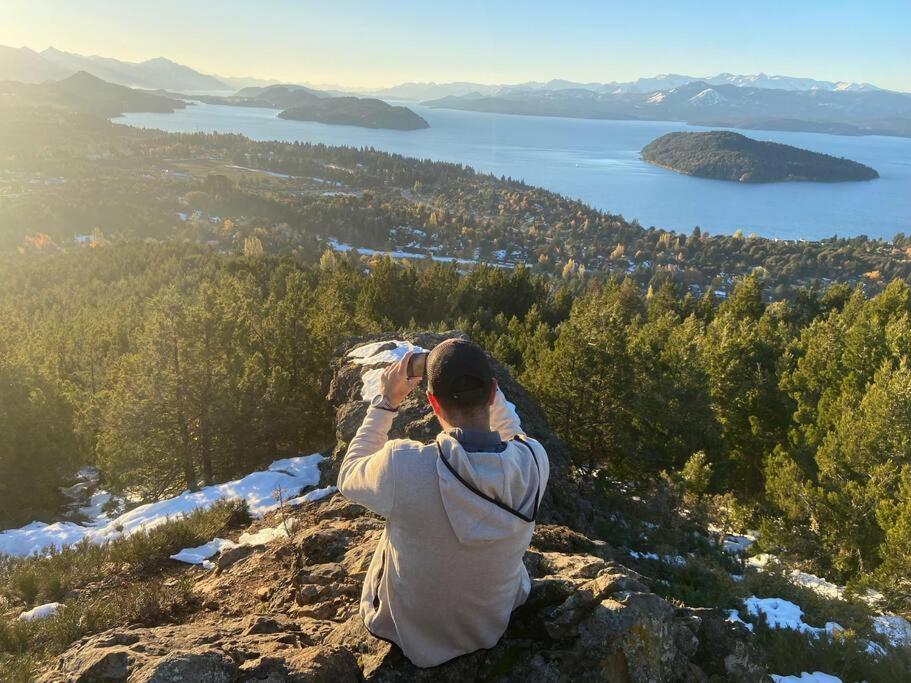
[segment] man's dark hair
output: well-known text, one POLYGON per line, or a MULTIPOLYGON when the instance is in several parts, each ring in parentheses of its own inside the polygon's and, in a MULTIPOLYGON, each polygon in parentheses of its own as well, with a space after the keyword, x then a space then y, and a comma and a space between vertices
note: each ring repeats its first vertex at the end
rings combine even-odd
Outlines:
POLYGON ((491 366, 486 354, 481 347, 470 341, 456 338, 447 340, 436 346, 428 355, 426 371, 429 391, 447 412, 458 413, 470 412, 487 404, 494 377, 491 366))

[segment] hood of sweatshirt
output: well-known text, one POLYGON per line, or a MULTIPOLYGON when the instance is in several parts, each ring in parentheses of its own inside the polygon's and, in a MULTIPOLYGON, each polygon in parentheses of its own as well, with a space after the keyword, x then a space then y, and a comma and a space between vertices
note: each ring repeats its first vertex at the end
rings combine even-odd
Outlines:
POLYGON ((443 505, 454 533, 462 544, 469 545, 488 543, 518 534, 530 528, 537 498, 542 494, 546 483, 531 451, 532 445, 514 440, 507 443, 501 452, 467 452, 459 441, 449 434, 441 433, 437 438, 438 453, 437 470, 443 505))

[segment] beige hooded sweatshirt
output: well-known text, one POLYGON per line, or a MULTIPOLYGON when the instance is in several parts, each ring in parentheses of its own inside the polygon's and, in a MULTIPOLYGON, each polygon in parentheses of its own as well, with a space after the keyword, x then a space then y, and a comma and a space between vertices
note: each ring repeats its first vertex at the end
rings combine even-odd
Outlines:
POLYGON ((386 441, 395 413, 371 406, 340 467, 337 486, 343 495, 384 517, 387 523, 364 581, 360 610, 366 626, 374 635, 396 643, 417 667, 433 667, 463 654, 494 646, 507 628, 511 612, 526 600, 531 584, 522 560, 534 530, 534 516, 548 479, 549 463, 542 444, 524 435, 514 409, 499 390, 491 412, 491 432, 442 432, 430 445, 406 439, 386 441))

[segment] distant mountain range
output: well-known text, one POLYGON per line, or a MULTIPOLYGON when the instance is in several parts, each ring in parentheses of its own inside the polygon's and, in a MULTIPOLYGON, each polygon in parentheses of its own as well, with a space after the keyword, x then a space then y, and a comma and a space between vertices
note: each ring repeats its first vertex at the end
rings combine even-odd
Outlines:
POLYGON ((796 91, 810 90, 833 91, 874 91, 880 89, 868 83, 838 82, 764 74, 744 75, 722 73, 709 77, 696 77, 678 74, 665 74, 624 82, 591 82, 585 83, 559 79, 543 82, 531 82, 509 85, 493 85, 468 82, 434 83, 407 83, 370 92, 376 96, 395 98, 424 100, 471 95, 489 96, 509 94, 513 92, 536 91, 554 91, 572 89, 581 89, 599 93, 619 94, 626 93, 646 93, 669 89, 695 82, 702 82, 712 85, 728 85, 796 91))
POLYGON ((81 71, 90 74, 110 83, 141 89, 166 89, 188 91, 229 91, 235 88, 216 77, 201 73, 191 68, 161 57, 137 63, 127 62, 111 58, 96 56, 86 56, 61 51, 51 47, 39 53, 27 48, 13 48, 0 46, 0 80, 8 80, 26 83, 40 83, 50 80, 61 80, 81 71))
MULTIPOLYGON (((281 81, 251 77, 243 78, 208 75, 162 57, 136 63, 98 56, 87 56, 63 51, 50 47, 39 53, 27 47, 17 48, 0 46, 0 79, 32 83, 63 79, 79 71, 84 71, 111 83, 145 89, 165 89, 190 92, 220 91, 228 92, 251 86, 260 87, 279 85, 281 81)), ((427 100, 450 96, 507 94, 512 91, 583 89, 601 93, 643 93, 674 88, 693 82, 703 82, 713 85, 734 85, 768 89, 842 91, 872 91, 880 89, 868 83, 838 82, 766 74, 744 75, 722 73, 709 77, 697 77, 679 74, 665 74, 624 82, 591 82, 585 83, 559 79, 549 81, 494 85, 469 82, 434 83, 405 83, 388 88, 356 90, 380 97, 427 100)), ((332 94, 351 94, 342 87, 327 87, 323 89, 332 94)))
POLYGON ((660 90, 641 92, 626 91, 598 92, 583 88, 570 88, 558 90, 515 88, 488 95, 473 93, 461 96, 451 96, 425 102, 430 107, 509 114, 604 119, 685 121, 693 124, 720 127, 809 131, 848 135, 873 134, 911 136, 911 95, 884 90, 863 88, 845 88, 799 90, 777 89, 731 84, 713 85, 702 80, 660 90))
MULTIPOLYGON (((836 82, 764 74, 746 75, 723 73, 702 79, 680 74, 666 74, 624 82, 585 83, 563 80, 506 85, 489 85, 469 82, 435 83, 407 83, 377 91, 363 91, 382 99, 417 99, 433 107, 512 114, 608 119, 669 120, 724 127, 813 131, 850 135, 873 134, 911 136, 911 95, 884 90, 868 83, 836 82)), ((64 80, 76 74, 90 75, 111 84, 146 90, 172 102, 189 91, 212 103, 270 107, 286 110, 304 107, 297 115, 334 118, 348 119, 356 109, 371 124, 391 121, 396 126, 421 126, 411 112, 390 112, 363 97, 329 105, 315 105, 310 98, 336 98, 350 94, 336 90, 327 91, 254 79, 229 79, 208 75, 162 57, 136 63, 98 56, 86 56, 49 48, 39 53, 27 48, 0 47, 0 80, 31 84, 64 80)))

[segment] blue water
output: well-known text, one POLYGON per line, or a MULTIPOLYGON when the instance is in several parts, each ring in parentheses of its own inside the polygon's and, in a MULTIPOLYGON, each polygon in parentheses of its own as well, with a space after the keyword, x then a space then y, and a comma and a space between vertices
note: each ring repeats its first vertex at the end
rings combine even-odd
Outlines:
POLYGON ((768 237, 807 239, 864 234, 888 239, 900 231, 911 233, 911 139, 876 136, 852 137, 810 133, 741 131, 751 137, 780 142, 859 161, 875 168, 882 177, 876 181, 843 183, 784 183, 753 185, 689 177, 650 165, 640 160, 638 151, 651 140, 670 131, 705 130, 679 123, 610 121, 515 116, 431 109, 409 103, 432 127, 426 130, 402 132, 282 120, 274 110, 197 104, 171 114, 130 114, 115 120, 121 123, 176 132, 237 132, 257 140, 307 141, 337 145, 367 146, 409 156, 466 164, 482 171, 519 179, 585 201, 591 205, 652 226, 688 232, 696 225, 712 233, 731 233, 739 229, 768 237))

